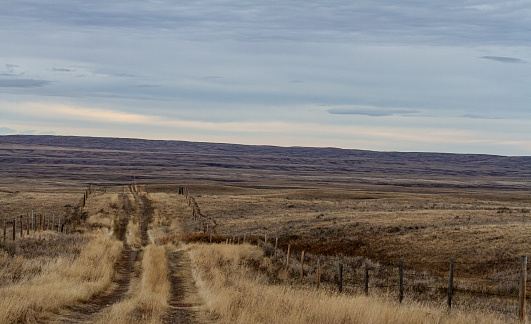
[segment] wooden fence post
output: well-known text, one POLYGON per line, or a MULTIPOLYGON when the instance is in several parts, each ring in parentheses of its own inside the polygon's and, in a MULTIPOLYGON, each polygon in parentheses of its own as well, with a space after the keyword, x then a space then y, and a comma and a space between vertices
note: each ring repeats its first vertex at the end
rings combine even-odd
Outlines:
POLYGON ((303 280, 304 274, 304 256, 305 252, 303 251, 302 250, 301 259, 301 274, 300 279, 303 280))
POLYGON ((32 209, 31 220, 31 229, 34 235, 35 232, 34 229, 34 212, 32 209))
POLYGON ((340 294, 343 290, 343 264, 341 263, 339 263, 339 274, 338 287, 340 294))
POLYGON ((264 248, 266 244, 267 246, 267 242, 268 236, 267 238, 267 233, 265 233, 264 236, 264 248))
POLYGON ((450 262, 449 278, 448 287, 448 296, 447 301, 448 309, 451 309, 452 305, 453 289, 453 285, 454 265, 454 259, 455 258, 451 257, 450 262))
POLYGON ((368 291, 369 277, 369 267, 367 261, 365 264, 365 268, 364 285, 364 291, 365 295, 368 295, 368 291))
POLYGON ((274 254, 275 259, 277 255, 278 240, 278 237, 276 237, 275 241, 274 254))
POLYGON ((519 303, 519 319, 521 323, 527 323, 526 304, 526 292, 527 270, 527 256, 521 256, 521 265, 520 280, 519 303))
POLYGON ((286 268, 290 267, 289 266, 290 258, 290 244, 288 244, 287 254, 286 261, 286 268))
POLYGON ((15 217, 13 221, 13 225, 12 238, 14 242, 16 239, 16 222, 17 218, 15 217))
MULTIPOLYGON (((27 223, 27 224, 26 228, 27 232, 28 237, 30 233, 30 217, 28 214, 27 223)), ((21 217, 21 220, 22 222, 23 223, 23 219, 21 217)), ((24 225, 22 224, 20 224, 22 225, 24 225)))
POLYGON ((399 263, 399 303, 402 303, 404 295, 403 290, 403 260, 404 259, 400 258, 399 263))
MULTIPOLYGON (((21 215, 20 224, 20 236, 22 239, 23 235, 23 218, 21 215)), ((28 217, 28 232, 29 230, 29 215, 28 217)))
POLYGON ((317 262, 317 289, 321 288, 320 287, 321 280, 321 276, 320 271, 321 273, 320 264, 320 257, 319 255, 317 262))

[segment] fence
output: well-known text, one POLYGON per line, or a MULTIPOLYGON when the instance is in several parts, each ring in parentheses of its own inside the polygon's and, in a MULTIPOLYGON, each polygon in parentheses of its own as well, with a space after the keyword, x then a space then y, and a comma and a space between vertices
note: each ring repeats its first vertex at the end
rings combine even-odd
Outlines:
POLYGON ((4 217, 2 241, 5 244, 9 237, 12 241, 16 241, 17 237, 21 238, 35 234, 41 231, 52 230, 66 234, 75 230, 77 224, 79 224, 81 220, 84 208, 88 199, 89 195, 95 193, 95 187, 91 185, 84 191, 82 200, 73 218, 67 219, 65 217, 57 216, 53 212, 51 216, 44 213, 37 213, 33 210, 27 215, 14 216, 11 221, 4 217), (8 228, 11 229, 11 235, 8 235, 8 228))
MULTIPOLYGON (((471 304, 472 297, 489 298, 490 303, 495 297, 498 310, 511 315, 517 314, 520 322, 525 323, 527 319, 526 307, 528 296, 527 292, 528 270, 527 256, 521 256, 520 261, 506 262, 471 262, 451 258, 446 261, 429 261, 417 262, 401 259, 394 263, 376 263, 362 257, 318 256, 307 253, 303 250, 295 253, 289 241, 280 245, 279 237, 275 237, 274 244, 269 242, 267 233, 246 233, 229 236, 214 235, 200 212, 197 204, 186 187, 179 187, 179 194, 183 195, 192 209, 192 217, 201 222, 202 236, 196 238, 211 243, 237 244, 246 243, 255 244, 262 248, 268 256, 280 263, 298 280, 303 283, 314 283, 318 289, 324 283, 335 287, 340 292, 356 293, 362 291, 367 295, 372 291, 379 292, 386 291, 388 294, 394 292, 399 303, 403 302, 404 298, 417 298, 435 296, 439 299, 443 298, 449 310, 455 306, 456 296, 463 296, 467 299, 463 304, 471 304), (496 267, 498 271, 481 273, 481 269, 496 267), (438 271, 424 270, 427 263, 438 271)), ((477 304, 485 304, 484 300, 477 304)))
MULTIPOLYGON (((278 236, 269 243, 267 234, 246 233, 225 237, 208 235, 210 243, 240 244, 244 243, 255 244, 264 250, 265 254, 284 267, 290 274, 293 279, 306 284, 312 284, 319 288, 325 283, 330 287, 336 286, 337 291, 341 293, 363 293, 367 295, 371 292, 394 294, 396 299, 401 304, 405 298, 425 300, 435 295, 439 301, 443 297, 448 309, 455 307, 454 302, 456 296, 464 296, 468 305, 472 303, 470 298, 497 298, 505 309, 498 309, 505 313, 517 314, 521 322, 526 322, 526 304, 529 297, 527 292, 528 270, 527 255, 513 262, 483 263, 462 261, 451 258, 446 262, 440 261, 429 261, 432 267, 440 268, 437 274, 421 269, 427 263, 411 262, 400 258, 396 263, 375 263, 362 257, 350 257, 313 255, 302 251, 295 251, 290 243, 284 242, 284 249, 280 248, 278 236), (471 269, 484 267, 485 266, 498 267, 506 277, 478 275, 471 274, 471 269)), ((477 304, 486 304, 484 300, 477 304)))

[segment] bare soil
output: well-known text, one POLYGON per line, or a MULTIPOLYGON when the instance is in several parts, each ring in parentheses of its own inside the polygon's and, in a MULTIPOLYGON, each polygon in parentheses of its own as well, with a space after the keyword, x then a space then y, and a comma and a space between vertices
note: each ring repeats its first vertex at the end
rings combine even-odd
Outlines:
POLYGON ((163 319, 163 323, 181 323, 185 324, 202 323, 208 322, 204 314, 204 302, 199 295, 194 281, 192 277, 190 261, 185 251, 179 250, 167 253, 171 276, 170 274, 171 290, 171 297, 169 301, 170 309, 168 313, 163 319))

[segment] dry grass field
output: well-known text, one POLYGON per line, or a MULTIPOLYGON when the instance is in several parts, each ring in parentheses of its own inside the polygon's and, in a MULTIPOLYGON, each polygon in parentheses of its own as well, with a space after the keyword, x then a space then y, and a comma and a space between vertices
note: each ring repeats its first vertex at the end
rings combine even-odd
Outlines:
POLYGON ((150 142, 131 140, 37 137, 0 137, 0 223, 5 226, 6 239, 0 238, 0 323, 175 323, 472 323, 512 323, 517 321, 520 256, 531 254, 531 194, 530 159, 477 156, 407 154, 307 149, 254 148, 197 143, 150 142), (453 309, 450 313, 445 309, 450 257, 455 258, 453 309), (398 259, 404 259, 404 302, 398 304, 398 259), (179 190, 184 185, 197 205, 196 212, 179 190), (338 294, 338 264, 343 264, 343 292, 338 294), (370 274, 368 297, 363 294, 365 268, 370 274), (83 195, 92 183, 94 189, 83 208, 83 195), (14 217, 17 221, 14 242, 12 230, 14 217), (291 261, 286 265, 288 245, 291 261))

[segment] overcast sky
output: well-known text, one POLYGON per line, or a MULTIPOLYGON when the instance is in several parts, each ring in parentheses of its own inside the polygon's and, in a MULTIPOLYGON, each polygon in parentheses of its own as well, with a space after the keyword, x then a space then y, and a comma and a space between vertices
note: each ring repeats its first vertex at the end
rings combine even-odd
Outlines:
POLYGON ((327 146, 385 151, 413 151, 531 155, 531 6, 529 1, 394 1, 144 1, 0 0, 0 134, 45 134, 126 137, 290 146, 327 146))

